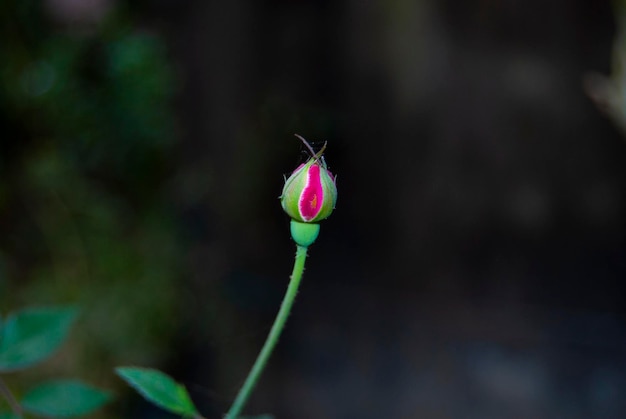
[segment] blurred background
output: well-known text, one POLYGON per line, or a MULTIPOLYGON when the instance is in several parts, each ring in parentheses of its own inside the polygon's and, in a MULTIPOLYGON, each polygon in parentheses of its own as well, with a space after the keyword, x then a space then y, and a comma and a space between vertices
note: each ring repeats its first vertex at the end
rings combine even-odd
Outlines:
POLYGON ((626 161, 622 14, 620 4, 595 0, 343 1, 3 0, 0 11, 0 313, 35 305, 79 304, 83 313, 70 341, 54 359, 31 372, 6 377, 17 388, 48 374, 75 376, 115 391, 118 399, 97 415, 102 418, 172 418, 148 405, 113 374, 114 366, 134 364, 159 368, 184 383, 207 418, 218 418, 227 410, 265 338, 286 287, 295 249, 278 200, 284 178, 303 158, 295 132, 314 142, 329 141, 325 160, 338 176, 339 204, 312 248, 301 290, 287 329, 246 411, 273 414, 277 419, 462 418, 621 418, 626 416, 626 224, 626 161))

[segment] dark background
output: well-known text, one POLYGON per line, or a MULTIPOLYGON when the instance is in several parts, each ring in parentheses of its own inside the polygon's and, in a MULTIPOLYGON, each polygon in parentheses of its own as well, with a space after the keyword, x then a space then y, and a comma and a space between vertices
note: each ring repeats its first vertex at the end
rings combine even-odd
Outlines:
MULTIPOLYGON (((147 405, 113 375, 114 366, 134 364, 160 368, 185 384, 205 416, 216 419, 227 410, 266 336, 286 286, 295 250, 278 199, 284 178, 302 158, 295 132, 312 141, 328 141, 326 160, 338 179, 337 211, 322 224, 320 238, 311 248, 304 280, 286 331, 246 411, 273 414, 277 419, 296 418, 620 418, 626 416, 625 234, 626 230, 626 148, 618 117, 606 118, 584 91, 593 71, 609 75, 620 57, 618 15, 610 2, 592 0, 514 1, 235 1, 7 0, 0 5, 0 305, 3 313, 30 305, 79 303, 84 314, 63 354, 28 377, 11 377, 17 387, 37 376, 63 372, 115 390, 119 397, 100 417, 169 418, 147 405)), ((612 73, 618 88, 622 75, 612 73)))

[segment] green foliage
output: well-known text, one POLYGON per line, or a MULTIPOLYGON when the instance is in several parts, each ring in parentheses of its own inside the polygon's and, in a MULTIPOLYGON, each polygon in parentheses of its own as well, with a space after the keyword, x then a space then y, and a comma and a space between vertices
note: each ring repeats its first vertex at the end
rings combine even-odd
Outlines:
POLYGON ((28 367, 47 358, 55 352, 66 338, 70 328, 76 318, 77 312, 74 308, 35 308, 14 313, 8 317, 1 330, 0 351, 0 372, 14 371, 28 367))
MULTIPOLYGON (((10 314, 0 326, 0 373, 20 370, 30 367, 50 357, 66 341, 71 327, 74 323, 78 313, 74 307, 48 307, 26 309, 10 314)), ((26 412, 51 418, 65 418, 81 416, 92 412, 108 402, 111 398, 108 393, 77 380, 56 380, 39 385, 27 392, 19 402, 2 381, 2 396, 17 403, 26 412)), ((14 412, 0 412, 0 419, 9 419, 17 417, 14 412)))
POLYGON ((117 374, 133 387, 145 398, 149 401, 158 406, 173 413, 189 417, 197 417, 199 414, 188 393, 184 387, 176 382, 169 376, 157 370, 144 368, 132 367, 118 367, 116 370, 117 374))
POLYGON ((111 397, 108 393, 77 380, 58 380, 42 384, 28 392, 22 399, 20 404, 25 411, 38 415, 55 418, 65 418, 81 416, 88 414, 99 408, 109 401, 111 397))
MULTIPOLYGON (((45 2, 26 0, 0 1, 0 32, 5 42, 0 43, 0 125, 4 128, 0 163, 0 307, 33 301, 48 303, 79 301, 90 309, 81 320, 86 330, 98 330, 98 334, 76 336, 63 366, 86 371, 93 376, 101 376, 114 358, 157 360, 167 355, 167 341, 175 330, 176 317, 172 315, 179 287, 182 249, 171 203, 171 170, 175 128, 171 102, 175 83, 163 41, 154 32, 134 27, 127 9, 120 3, 98 22, 80 31, 51 19, 45 2)), ((0 373, 29 367, 53 354, 65 338, 75 317, 51 313, 37 317, 27 313, 8 318, 0 336, 0 373)), ((59 417, 70 413, 51 409, 63 409, 62 397, 73 397, 77 403, 96 403, 100 398, 82 386, 57 385, 40 387, 23 399, 33 412, 49 401, 46 415, 59 417)), ((15 379, 18 389, 28 388, 21 375, 15 379)), ((81 404, 72 410, 75 414, 88 406, 81 404)))
MULTIPOLYGON (((91 377, 101 377, 115 358, 157 361, 167 356, 167 342, 175 331, 176 318, 173 314, 182 271, 180 261, 182 253, 171 197, 171 151, 175 141, 175 125, 171 102, 175 82, 163 42, 155 32, 134 26, 128 9, 117 3, 101 21, 81 31, 50 18, 47 2, 8 0, 0 2, 0 96, 0 124, 3 128, 0 167, 0 308, 25 303, 49 304, 79 302, 90 309, 81 319, 84 328, 98 333, 75 336, 66 361, 68 369, 86 371, 91 377)), ((28 386, 15 379, 20 389, 28 386)))

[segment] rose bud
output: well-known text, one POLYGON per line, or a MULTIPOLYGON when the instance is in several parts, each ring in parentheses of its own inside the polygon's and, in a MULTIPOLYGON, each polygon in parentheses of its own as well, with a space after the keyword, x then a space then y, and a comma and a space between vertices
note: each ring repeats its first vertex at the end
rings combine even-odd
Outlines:
POLYGON ((283 209, 293 220, 305 223, 315 223, 329 217, 335 207, 337 196, 337 190, 334 176, 328 170, 322 155, 324 149, 310 158, 306 163, 301 165, 287 178, 280 198, 283 209))

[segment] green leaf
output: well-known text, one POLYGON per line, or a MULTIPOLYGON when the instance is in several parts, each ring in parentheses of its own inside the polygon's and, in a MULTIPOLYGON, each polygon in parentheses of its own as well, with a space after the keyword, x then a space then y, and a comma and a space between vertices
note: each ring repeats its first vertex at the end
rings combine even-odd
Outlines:
POLYGON ((0 419, 18 419, 20 418, 11 412, 0 412, 0 419))
POLYGON ((5 320, 3 329, 0 333, 0 372, 14 371, 28 367, 49 357, 63 342, 67 336, 70 328, 77 315, 77 310, 73 308, 37 308, 23 310, 12 314, 5 320))
POLYGON ((42 384, 31 390, 22 398, 21 403, 22 408, 26 411, 35 414, 53 418, 67 418, 85 415, 101 407, 112 399, 109 393, 92 386, 86 384, 78 380, 56 380, 42 384))
POLYGON ((167 375, 157 370, 137 367, 118 367, 116 370, 117 374, 149 401, 158 406, 173 413, 185 416, 195 416, 199 414, 184 386, 180 385, 167 375))

